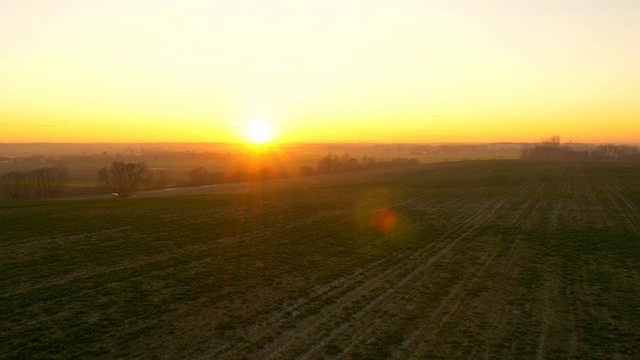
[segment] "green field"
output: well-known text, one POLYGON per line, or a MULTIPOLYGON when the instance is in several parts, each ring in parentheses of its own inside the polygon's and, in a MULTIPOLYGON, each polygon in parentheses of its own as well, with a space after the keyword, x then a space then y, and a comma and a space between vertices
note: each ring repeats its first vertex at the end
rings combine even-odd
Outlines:
POLYGON ((430 164, 402 170, 371 171, 146 193, 135 199, 106 199, 0 202, 0 358, 228 358, 232 359, 341 358, 640 358, 640 165, 631 163, 534 163, 506 160, 430 164), (372 227, 372 215, 385 207, 397 215, 396 224, 385 232, 372 227))

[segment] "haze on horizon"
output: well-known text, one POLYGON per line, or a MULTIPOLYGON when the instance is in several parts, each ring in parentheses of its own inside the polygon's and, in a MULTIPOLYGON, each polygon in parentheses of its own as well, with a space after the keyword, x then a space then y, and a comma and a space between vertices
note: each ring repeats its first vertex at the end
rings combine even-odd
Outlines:
POLYGON ((587 142, 640 142, 640 21, 640 1, 556 0, 350 1, 241 0, 230 2, 137 0, 133 1, 0 1, 0 142, 241 142, 250 122, 268 121, 278 141, 295 142, 364 141, 419 142, 442 141, 535 141, 552 134, 560 134, 564 140, 587 142))

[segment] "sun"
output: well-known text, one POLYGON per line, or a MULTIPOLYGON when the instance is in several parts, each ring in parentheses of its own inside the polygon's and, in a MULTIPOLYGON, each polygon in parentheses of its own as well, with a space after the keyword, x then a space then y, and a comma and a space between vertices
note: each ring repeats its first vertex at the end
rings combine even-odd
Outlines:
POLYGON ((251 143, 258 144, 264 144, 269 143, 273 140, 274 136, 273 129, 270 124, 263 120, 255 120, 248 125, 247 131, 247 135, 248 139, 251 143))

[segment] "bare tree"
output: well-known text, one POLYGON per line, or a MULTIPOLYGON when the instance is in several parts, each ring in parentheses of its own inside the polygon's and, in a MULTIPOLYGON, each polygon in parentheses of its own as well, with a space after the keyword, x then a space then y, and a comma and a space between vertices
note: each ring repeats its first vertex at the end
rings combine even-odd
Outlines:
POLYGON ((41 168, 30 172, 31 181, 30 181, 33 193, 37 197, 53 197, 59 195, 65 182, 68 180, 68 172, 66 168, 62 166, 41 168))
POLYGON ((552 135, 550 138, 546 139, 545 139, 541 142, 546 146, 556 149, 560 147, 560 136, 556 134, 557 135, 552 135))
POLYGON ((99 182, 105 185, 120 197, 126 198, 132 196, 134 192, 146 185, 150 179, 147 175, 147 166, 144 162, 132 163, 127 163, 115 161, 109 167, 105 167, 99 170, 97 174, 99 182))
POLYGON ((330 173, 334 172, 335 155, 334 157, 330 152, 328 155, 322 158, 318 161, 318 166, 317 164, 316 172, 320 174, 323 173, 330 173))

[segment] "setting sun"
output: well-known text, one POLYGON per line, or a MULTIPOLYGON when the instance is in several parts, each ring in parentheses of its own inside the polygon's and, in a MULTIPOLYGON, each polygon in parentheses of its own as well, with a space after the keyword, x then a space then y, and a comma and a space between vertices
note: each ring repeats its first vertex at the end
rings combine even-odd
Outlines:
POLYGON ((274 137, 273 129, 268 123, 262 120, 257 120, 252 122, 248 126, 248 131, 247 135, 250 142, 256 144, 263 144, 268 143, 272 141, 274 137))

